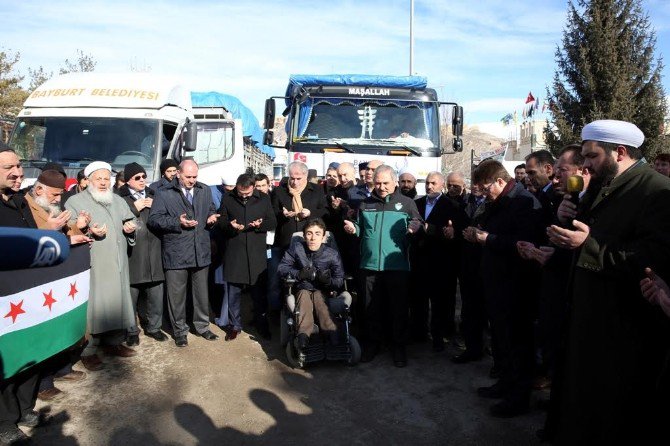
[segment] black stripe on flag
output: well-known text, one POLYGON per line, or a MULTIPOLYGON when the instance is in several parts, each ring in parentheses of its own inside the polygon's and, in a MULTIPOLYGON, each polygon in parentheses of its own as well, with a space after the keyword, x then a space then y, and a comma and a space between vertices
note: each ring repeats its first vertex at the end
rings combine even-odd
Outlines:
MULTIPOLYGON (((86 244, 71 247, 69 256, 66 261, 58 265, 52 266, 6 271, 0 271, 0 296, 6 296, 47 283, 71 276, 90 269, 90 247, 86 244)), ((4 255, 11 255, 11 253, 4 253, 4 255)))

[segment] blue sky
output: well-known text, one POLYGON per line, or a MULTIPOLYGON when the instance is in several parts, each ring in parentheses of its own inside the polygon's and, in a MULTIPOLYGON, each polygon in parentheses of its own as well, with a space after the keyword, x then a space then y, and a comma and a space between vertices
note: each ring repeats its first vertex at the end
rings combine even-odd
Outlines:
MULTIPOLYGON (((78 48, 98 60, 97 72, 128 72, 132 66, 149 68, 152 73, 175 75, 196 91, 219 91, 238 96, 260 119, 264 100, 270 96, 283 94, 290 73, 360 73, 405 75, 409 73, 409 0, 309 1, 302 0, 190 1, 147 0, 85 1, 24 1, 18 2, 3 1, 3 25, 0 29, 0 46, 5 51, 21 51, 20 72, 27 75, 27 69, 41 67, 56 72, 66 58, 74 59, 78 48)), ((414 29, 415 39, 414 73, 425 76, 442 100, 456 101, 464 105, 466 124, 497 123, 502 116, 515 110, 521 111, 529 91, 542 97, 553 76, 555 49, 561 38, 566 16, 566 0, 432 0, 416 0, 414 29)), ((670 0, 644 0, 643 5, 657 34, 657 56, 670 54, 670 0)), ((663 80, 666 93, 670 93, 670 78, 666 67, 663 80)))

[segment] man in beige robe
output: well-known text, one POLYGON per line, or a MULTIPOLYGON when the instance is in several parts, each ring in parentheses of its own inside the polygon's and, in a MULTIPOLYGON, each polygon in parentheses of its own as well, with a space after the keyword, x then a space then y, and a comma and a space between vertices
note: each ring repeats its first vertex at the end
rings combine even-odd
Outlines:
POLYGON ((72 216, 77 216, 83 211, 90 214, 90 223, 87 229, 90 237, 94 240, 91 247, 91 261, 90 292, 88 304, 88 329, 92 336, 82 355, 82 363, 91 370, 99 369, 101 361, 97 356, 97 347, 101 346, 104 352, 111 355, 123 357, 135 356, 136 352, 122 344, 127 329, 135 324, 129 281, 127 246, 134 244, 133 234, 135 229, 134 217, 124 200, 112 192, 111 179, 111 167, 108 163, 96 161, 88 165, 84 172, 89 179, 89 188, 70 198, 65 205, 66 211, 70 211, 72 216))

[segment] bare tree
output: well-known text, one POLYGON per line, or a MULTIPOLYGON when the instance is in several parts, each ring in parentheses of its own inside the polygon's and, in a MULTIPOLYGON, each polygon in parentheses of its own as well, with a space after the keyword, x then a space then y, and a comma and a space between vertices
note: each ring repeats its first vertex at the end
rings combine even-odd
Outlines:
POLYGON ((73 72, 90 72, 94 71, 97 64, 97 62, 92 56, 88 54, 84 54, 83 50, 77 49, 77 57, 76 61, 72 62, 69 59, 65 59, 64 66, 59 69, 59 74, 65 74, 73 72))

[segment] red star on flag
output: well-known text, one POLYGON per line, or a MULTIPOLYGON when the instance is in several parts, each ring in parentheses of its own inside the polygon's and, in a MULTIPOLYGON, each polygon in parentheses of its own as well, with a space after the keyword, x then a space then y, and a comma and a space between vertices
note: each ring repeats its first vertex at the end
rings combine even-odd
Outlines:
POLYGON ((25 313, 25 312, 22 308, 23 300, 21 300, 18 304, 14 305, 16 304, 10 302, 10 311, 3 317, 6 318, 11 317, 12 319, 12 323, 14 323, 19 314, 25 313))
POLYGON ((54 299, 52 295, 52 290, 50 290, 49 293, 41 293, 44 295, 45 301, 43 305, 44 306, 48 306, 50 311, 51 311, 52 304, 57 302, 58 301, 54 299))
POLYGON ((76 282, 70 284, 70 291, 68 295, 69 296, 71 296, 74 301, 75 297, 75 296, 78 291, 76 287, 76 282))

